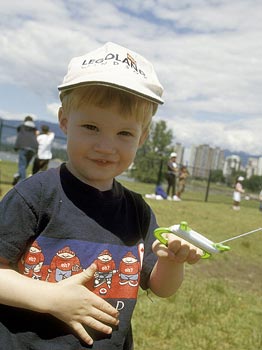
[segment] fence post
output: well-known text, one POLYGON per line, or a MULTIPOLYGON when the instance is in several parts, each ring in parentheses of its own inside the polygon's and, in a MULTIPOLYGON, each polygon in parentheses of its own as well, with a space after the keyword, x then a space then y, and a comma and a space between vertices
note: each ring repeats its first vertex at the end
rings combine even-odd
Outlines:
POLYGON ((211 179, 212 171, 210 168, 209 173, 207 187, 206 189, 205 202, 209 201, 208 200, 209 191, 211 179))
POLYGON ((0 117, 0 149, 1 151, 2 141, 2 133, 3 125, 3 121, 0 117))
POLYGON ((163 157, 161 156, 159 169, 157 181, 157 186, 161 185, 162 177, 163 160, 163 157))

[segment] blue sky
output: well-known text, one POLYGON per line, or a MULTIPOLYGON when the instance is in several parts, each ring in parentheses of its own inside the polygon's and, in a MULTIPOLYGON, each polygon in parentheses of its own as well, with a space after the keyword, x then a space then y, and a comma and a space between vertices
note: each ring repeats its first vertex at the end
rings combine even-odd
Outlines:
POLYGON ((155 120, 164 119, 173 131, 175 141, 187 146, 205 143, 233 151, 242 151, 261 156, 262 107, 262 2, 258 0, 143 0, 139 1, 53 0, 1 1, 0 14, 0 117, 8 119, 23 119, 25 115, 30 114, 36 119, 46 120, 56 122, 59 103, 57 88, 66 72, 69 61, 72 57, 84 54, 103 45, 106 41, 113 41, 143 55, 151 61, 165 90, 163 97, 166 103, 160 107, 155 120))

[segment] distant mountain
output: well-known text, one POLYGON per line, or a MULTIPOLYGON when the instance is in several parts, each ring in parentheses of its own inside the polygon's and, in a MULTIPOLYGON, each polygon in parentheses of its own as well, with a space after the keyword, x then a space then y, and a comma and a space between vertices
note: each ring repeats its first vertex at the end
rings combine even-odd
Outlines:
MULTIPOLYGON (((40 130, 42 124, 47 125, 48 125, 53 132, 59 137, 64 137, 65 139, 65 136, 61 130, 58 123, 52 123, 47 121, 41 120, 36 120, 35 123, 37 128, 40 130)), ((20 120, 14 120, 4 119, 0 117, 0 122, 2 122, 4 126, 16 127, 18 126, 23 122, 20 120)))
POLYGON ((249 154, 241 151, 239 152, 233 152, 229 150, 224 150, 225 159, 228 156, 232 155, 236 155, 239 156, 241 160, 241 164, 244 166, 246 166, 248 162, 248 159, 252 157, 257 158, 258 158, 258 156, 252 155, 249 154))
MULTIPOLYGON (((0 143, 7 144, 12 144, 15 142, 16 134, 16 128, 23 122, 20 120, 12 120, 2 119, 0 116, 0 143)), ((64 145, 66 141, 66 138, 59 126, 58 123, 53 123, 46 121, 40 120, 36 120, 35 123, 38 130, 40 130, 42 125, 44 124, 49 126, 50 130, 54 132, 55 134, 55 141, 57 145, 59 149, 59 145, 64 145)))

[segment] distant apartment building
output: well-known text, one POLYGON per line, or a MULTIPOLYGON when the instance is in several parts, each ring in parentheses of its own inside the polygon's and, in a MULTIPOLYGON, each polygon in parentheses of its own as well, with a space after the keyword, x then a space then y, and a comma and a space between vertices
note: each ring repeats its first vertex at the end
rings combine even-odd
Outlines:
POLYGON ((211 170, 221 170, 223 169, 224 159, 224 151, 223 151, 218 147, 213 148, 206 144, 205 145, 201 145, 197 147, 196 146, 196 151, 194 167, 194 176, 199 177, 203 177, 205 178, 209 176, 210 169, 211 170))
POLYGON ((248 160, 246 168, 246 176, 248 180, 252 175, 262 176, 262 157, 249 157, 248 160))
POLYGON ((184 152, 184 148, 181 143, 176 143, 175 146, 174 150, 177 154, 177 162, 178 164, 182 164, 183 160, 184 152))
POLYGON ((232 174, 240 171, 245 171, 247 180, 254 175, 262 176, 262 156, 258 157, 251 157, 249 158, 246 166, 244 167, 242 163, 240 155, 230 155, 225 158, 224 151, 217 147, 212 148, 207 144, 200 145, 196 146, 194 145, 190 147, 183 147, 181 143, 176 143, 174 149, 177 154, 177 162, 180 164, 186 165, 190 171, 191 175, 195 177, 208 178, 210 170, 222 170, 224 176, 226 180, 231 178, 232 174))
POLYGON ((248 160, 246 168, 246 177, 249 178, 254 175, 257 175, 258 165, 258 158, 250 157, 248 160))
POLYGON ((175 149, 178 155, 178 162, 187 166, 191 170, 190 172, 192 176, 203 178, 208 178, 210 170, 222 170, 224 162, 224 151, 217 147, 213 148, 206 144, 197 146, 192 146, 188 148, 181 147, 181 144, 176 144, 175 149))
POLYGON ((258 158, 258 171, 257 175, 262 176, 262 156, 258 158))
POLYGON ((229 179, 233 173, 239 171, 241 166, 241 160, 240 156, 236 155, 231 155, 226 157, 223 168, 223 176, 227 179, 229 179))

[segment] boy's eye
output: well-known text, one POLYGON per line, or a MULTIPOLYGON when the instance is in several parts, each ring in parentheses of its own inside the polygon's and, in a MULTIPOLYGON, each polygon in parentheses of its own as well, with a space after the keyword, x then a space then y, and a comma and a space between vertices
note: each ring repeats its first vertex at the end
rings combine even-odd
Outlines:
POLYGON ((98 128, 94 125, 88 124, 83 125, 84 128, 92 131, 98 131, 98 128))
POLYGON ((127 131, 123 131, 119 132, 120 135, 127 136, 133 136, 133 134, 131 132, 127 131))

